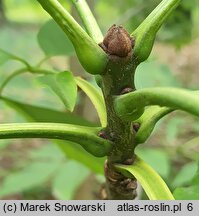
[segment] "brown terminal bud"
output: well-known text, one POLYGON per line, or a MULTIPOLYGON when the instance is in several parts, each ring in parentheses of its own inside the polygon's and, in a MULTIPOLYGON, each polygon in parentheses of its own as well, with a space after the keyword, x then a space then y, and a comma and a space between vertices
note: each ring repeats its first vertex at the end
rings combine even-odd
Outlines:
POLYGON ((104 51, 110 55, 112 55, 120 57, 126 57, 131 53, 132 49, 134 46, 134 41, 127 31, 121 26, 118 26, 114 24, 108 31, 105 36, 103 41, 100 45, 104 50, 104 51))

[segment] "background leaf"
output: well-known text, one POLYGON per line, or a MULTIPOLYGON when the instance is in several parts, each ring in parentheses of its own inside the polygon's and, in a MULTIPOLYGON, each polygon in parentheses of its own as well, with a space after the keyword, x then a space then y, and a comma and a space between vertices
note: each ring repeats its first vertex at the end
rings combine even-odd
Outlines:
POLYGON ((180 47, 188 43, 190 43, 193 38, 194 27, 193 23, 194 17, 194 9, 199 7, 198 6, 198 2, 199 1, 195 0, 190 1, 182 0, 180 4, 174 13, 172 13, 170 17, 161 30, 158 36, 158 39, 163 40, 174 45, 179 48, 180 47))
POLYGON ((68 162, 66 162, 66 163, 62 165, 56 174, 56 176, 53 182, 52 189, 53 195, 58 199, 64 200, 68 200, 73 199, 76 191, 83 181, 85 180, 89 173, 89 170, 82 165, 76 162, 72 161, 68 162))
POLYGON ((29 155, 31 159, 31 160, 40 161, 58 161, 63 162, 61 161, 65 160, 65 156, 63 152, 61 151, 59 147, 50 143, 49 143, 42 146, 38 149, 33 149, 31 150, 29 155))
POLYGON ((60 165, 60 161, 56 161, 58 163, 46 161, 48 162, 36 162, 32 163, 28 166, 27 166, 23 169, 9 175, 4 179, 3 183, 0 188, 0 197, 9 195, 15 193, 21 192, 28 189, 41 185, 49 179, 51 175, 55 172, 60 165))
POLYGON ((175 77, 172 73, 170 69, 167 65, 161 64, 155 61, 149 61, 141 64, 138 67, 135 74, 135 85, 137 89, 147 88, 150 87, 167 86, 180 87, 181 85, 180 83, 175 77))
POLYGON ((0 48, 0 65, 1 65, 5 63, 9 60, 12 59, 10 55, 9 55, 5 52, 3 52, 0 48))
POLYGON ((155 149, 151 149, 144 147, 146 148, 136 148, 136 153, 139 157, 143 158, 143 160, 147 163, 164 178, 168 178, 170 171, 170 162, 168 153, 162 150, 155 149))
MULTIPOLYGON (((194 160, 198 161, 199 159, 199 137, 195 137, 179 147, 179 152, 186 156, 187 157, 193 160, 194 160)), ((196 133, 198 133, 198 131, 196 128, 196 133)))
POLYGON ((55 56, 64 55, 69 56, 74 54, 74 49, 72 44, 60 28, 55 22, 55 21, 51 19, 43 25, 38 34, 38 41, 41 48, 47 56, 55 56))
POLYGON ((40 79, 38 80, 50 87, 59 98, 61 99, 65 106, 69 111, 73 111, 76 102, 77 94, 77 88, 75 80, 71 72, 67 71, 63 72, 57 74, 47 75, 37 78, 40 79))
MULTIPOLYGON (((131 31, 137 27, 146 17, 160 2, 160 0, 147 0, 149 1, 141 0, 125 0, 125 4, 123 1, 108 0, 110 1, 103 0, 99 0, 101 1, 96 1, 96 11, 100 26, 105 30, 112 25, 111 21, 114 20, 114 23, 120 25, 122 24, 128 31, 131 31), (109 7, 113 8, 111 14, 109 12, 109 7), (103 14, 103 16, 100 15, 103 14)), ((156 38, 160 41, 168 42, 178 47, 184 45, 189 42, 193 39, 193 33, 195 33, 195 36, 198 36, 198 27, 197 29, 198 22, 194 23, 195 18, 194 15, 198 10, 198 6, 199 4, 198 0, 186 1, 188 0, 181 0, 180 6, 177 7, 175 11, 171 14, 166 22, 160 30, 156 38)))
POLYGON ((177 188, 174 192, 174 196, 176 200, 199 200, 199 186, 197 185, 192 186, 187 188, 177 188))
POLYGON ((190 183, 191 180, 194 176, 197 170, 197 164, 196 162, 193 162, 189 163, 183 166, 179 172, 177 174, 174 179, 172 185, 174 186, 172 187, 177 187, 182 186, 188 183, 190 183))
POLYGON ((87 152, 79 146, 67 141, 67 143, 62 141, 56 141, 56 144, 60 147, 67 157, 67 158, 75 160, 83 164, 87 167, 94 172, 99 174, 102 175, 104 174, 104 162, 106 158, 97 158, 87 152))
POLYGON ((28 104, 23 103, 15 101, 11 99, 5 98, 0 98, 1 99, 8 105, 12 108, 24 115, 29 122, 33 121, 38 122, 48 122, 63 123, 80 125, 85 126, 96 126, 96 124, 88 121, 85 119, 81 117, 75 115, 69 112, 64 112, 47 108, 35 106, 28 104))
MULTIPOLYGON (((51 186, 53 195, 58 199, 72 199, 74 196, 78 188, 81 184, 86 178, 90 172, 86 167, 74 161, 67 161, 64 154, 59 147, 51 144, 47 144, 37 149, 33 149, 28 155, 31 162, 23 161, 23 168, 15 172, 8 172, 1 186, 0 193, 0 197, 11 195, 18 193, 22 193, 37 189, 41 187, 45 188, 49 190, 49 186, 51 186)), ((1 176, 1 169, 0 174, 1 176)))
POLYGON ((185 122, 186 120, 182 118, 178 117, 174 117, 176 118, 172 118, 168 120, 166 127, 166 136, 167 142, 172 144, 174 141, 178 136, 179 132, 180 132, 181 128, 180 126, 184 124, 185 124, 185 122))
POLYGON ((175 189, 173 194, 175 198, 175 199, 180 200, 199 200, 199 167, 198 165, 198 169, 196 174, 194 178, 192 179, 191 186, 187 187, 180 187, 175 189))

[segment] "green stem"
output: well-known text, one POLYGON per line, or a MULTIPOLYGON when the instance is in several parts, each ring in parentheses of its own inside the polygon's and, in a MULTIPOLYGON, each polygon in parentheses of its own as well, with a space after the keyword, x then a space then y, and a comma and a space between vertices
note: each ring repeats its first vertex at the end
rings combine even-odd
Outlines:
POLYGON ((22 74, 26 72, 27 72, 27 68, 22 68, 14 72, 4 80, 0 87, 0 95, 1 95, 4 88, 11 80, 17 76, 22 74))
POLYGON ((108 154, 112 147, 110 142, 104 139, 98 137, 97 134, 101 128, 87 127, 68 124, 52 123, 13 123, 11 124, 0 124, 0 139, 23 138, 42 138, 55 139, 66 140, 74 142, 79 144, 87 151, 97 157, 101 157, 108 154))
POLYGON ((24 64, 25 66, 29 67, 30 66, 28 62, 21 58, 8 52, 4 50, 0 49, 0 52, 4 53, 5 55, 9 56, 9 58, 20 62, 24 64))
POLYGON ((159 174, 154 171, 151 167, 142 160, 136 156, 136 158, 133 164, 134 165, 124 165, 116 164, 115 166, 117 170, 121 172, 124 176, 131 178, 136 178, 140 183, 150 200, 174 200, 174 198, 166 184, 163 180, 159 175, 159 174))
POLYGON ((75 6, 78 13, 84 25, 86 30, 90 36, 96 43, 99 43, 103 41, 103 36, 101 31, 96 20, 87 3, 85 0, 71 0, 75 6))
POLYGON ((37 0, 42 6, 52 17, 63 30, 69 38, 73 44, 74 47, 76 51, 76 53, 82 65, 85 69, 88 72, 92 74, 99 74, 103 73, 107 63, 108 59, 106 54, 105 53, 98 45, 81 27, 73 18, 62 6, 57 0, 37 0))
POLYGON ((51 58, 51 56, 46 56, 38 62, 36 66, 37 68, 40 67, 40 66, 51 58))
POLYGON ((47 70, 34 67, 32 67, 29 65, 30 66, 26 68, 22 68, 15 71, 9 76, 4 80, 0 87, 0 95, 2 94, 3 90, 8 83, 14 78, 19 75, 29 72, 35 74, 51 74, 54 72, 47 70))
POLYGON ((131 35, 135 38, 136 43, 135 44, 134 50, 134 54, 137 59, 138 64, 141 62, 146 60, 150 54, 150 53, 152 49, 156 34, 159 29, 171 13, 179 4, 182 0, 163 0, 150 14, 138 27, 131 35))
POLYGON ((50 74, 54 74, 57 72, 53 72, 53 71, 40 68, 36 67, 31 67, 27 69, 29 70, 28 71, 34 74, 47 74, 45 75, 50 74))
POLYGON ((115 111, 114 107, 114 103, 115 95, 120 95, 123 89, 127 87, 133 91, 135 89, 134 82, 134 77, 133 72, 135 69, 134 62, 128 61, 121 61, 115 62, 110 60, 108 64, 106 69, 106 73, 102 77, 102 89, 105 101, 107 113, 107 122, 106 133, 110 140, 114 140, 114 145, 113 150, 109 156, 107 160, 111 163, 122 163, 128 159, 133 157, 135 145, 134 144, 134 134, 131 128, 131 122, 127 122, 122 120, 115 111))
POLYGON ((153 106, 149 106, 151 107, 147 108, 141 117, 135 121, 136 124, 137 122, 140 126, 137 133, 136 134, 135 139, 135 143, 137 144, 144 143, 148 138, 151 134, 157 122, 166 115, 173 111, 173 109, 165 107, 153 106))
POLYGON ((136 120, 137 118, 136 112, 137 113, 138 112, 146 106, 152 105, 156 105, 169 107, 173 109, 179 109, 190 113, 194 115, 199 116, 199 96, 198 91, 193 91, 176 88, 160 87, 156 87, 158 88, 147 88, 123 95, 115 97, 115 109, 120 118, 127 120, 127 121, 132 120, 136 120))

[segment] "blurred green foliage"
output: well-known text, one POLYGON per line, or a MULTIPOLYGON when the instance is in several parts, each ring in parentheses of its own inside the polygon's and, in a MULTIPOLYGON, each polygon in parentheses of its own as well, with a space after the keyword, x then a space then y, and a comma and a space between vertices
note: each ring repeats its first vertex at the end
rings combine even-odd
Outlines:
MULTIPOLYGON (((161 0, 130 0, 120 1, 108 0, 110 1, 102 0, 97 0, 90 3, 94 6, 95 12, 101 27, 106 32, 109 27, 113 24, 123 25, 131 32, 135 29, 158 4, 161 0)), ((158 39, 165 42, 166 41, 173 44, 178 47, 189 42, 194 38, 198 36, 199 32, 198 28, 195 28, 198 26, 199 6, 199 2, 196 0, 189 1, 185 0, 182 0, 182 2, 175 12, 172 14, 167 22, 163 27, 158 34, 158 39)), ((45 12, 44 12, 36 1, 28 0, 5 0, 5 6, 6 16, 11 20, 19 22, 25 22, 40 23, 49 18, 45 12)), ((71 5, 68 1, 60 0, 60 1, 67 9, 71 10, 71 5)))
MULTIPOLYGON (((16 22, 31 23, 35 24, 39 23, 48 19, 48 15, 44 12, 38 2, 34 0, 3 0, 5 10, 5 14, 9 20, 16 22)), ((64 0, 60 0, 61 3, 68 9, 70 8, 70 4, 66 1, 64 0)))
POLYGON ((29 160, 24 162, 23 167, 7 175, 4 179, 3 184, 1 184, 0 197, 4 197, 13 194, 24 192, 31 189, 41 187, 47 187, 49 183, 51 186, 52 195, 57 199, 73 199, 76 190, 89 174, 89 170, 85 167, 77 162, 67 160, 61 150, 54 145, 48 144, 44 146, 29 153, 29 160), (67 181, 67 187, 65 186, 67 181))
POLYGON ((74 49, 71 42, 70 41, 66 36, 64 33, 55 22, 53 19, 51 19, 43 25, 38 34, 38 41, 41 48, 44 52, 46 56, 54 56, 65 55, 67 56, 74 55, 74 49), (63 42, 64 40, 64 44, 63 42))
MULTIPOLYGON (((105 32, 113 23, 123 25, 127 28, 129 32, 132 32, 146 17, 158 4, 161 0, 147 0, 149 1, 141 0, 132 0, 120 1, 109 0, 109 1, 102 0, 98 0, 96 4, 96 11, 101 25, 105 32), (100 15, 103 14, 103 16, 100 15)), ((183 0, 180 5, 170 17, 158 34, 158 39, 161 41, 168 42, 174 44, 177 48, 189 42, 198 35, 199 31, 194 28, 198 26, 198 19, 197 15, 195 15, 199 13, 198 6, 199 8, 199 2, 196 0, 191 1, 183 0)))
MULTIPOLYGON (((190 182, 190 185, 192 186, 186 187, 180 187, 175 189, 174 194, 175 199, 186 200, 199 200, 199 167, 196 174, 190 182)), ((186 175, 190 174, 187 171, 186 175)), ((191 175, 190 177, 192 177, 191 175)))

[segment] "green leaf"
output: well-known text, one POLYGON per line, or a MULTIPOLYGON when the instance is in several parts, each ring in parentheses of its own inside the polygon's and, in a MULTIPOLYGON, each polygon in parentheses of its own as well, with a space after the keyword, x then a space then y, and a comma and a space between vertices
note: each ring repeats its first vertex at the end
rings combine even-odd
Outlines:
POLYGON ((76 102, 77 94, 77 88, 75 80, 71 72, 67 71, 59 73, 58 74, 46 75, 38 78, 40 81, 50 87, 54 92, 61 100, 64 104, 66 108, 67 109, 72 112, 74 108, 76 102))
POLYGON ((22 192, 31 188, 42 185, 47 181, 50 179, 50 178, 58 168, 60 165, 60 161, 55 162, 51 162, 47 161, 49 162, 35 162, 30 164, 23 169, 9 175, 5 178, 0 188, 0 197, 6 196, 12 194, 22 192))
POLYGON ((147 164, 142 160, 139 158, 137 156, 133 164, 134 165, 124 165, 116 164, 115 166, 117 170, 127 177, 131 178, 134 176, 140 183, 150 200, 174 200, 174 198, 171 193, 169 189, 165 183, 159 175, 147 164))
POLYGON ((102 93, 98 90, 91 84, 85 80, 79 77, 76 77, 75 79, 77 84, 86 94, 89 97, 93 104, 96 109, 97 112, 100 119, 101 125, 102 127, 106 127, 107 123, 106 109, 104 99, 102 93))
POLYGON ((64 154, 58 146, 54 145, 49 143, 43 146, 42 146, 38 149, 32 149, 30 153, 30 159, 35 161, 39 161, 43 160, 48 161, 48 160, 53 161, 63 161, 65 159, 65 155, 64 154))
POLYGON ((71 161, 62 165, 56 174, 56 176, 54 180, 53 179, 52 192, 56 199, 63 200, 70 200, 74 198, 75 193, 80 185, 85 180, 89 173, 89 170, 82 165, 76 162, 72 161, 71 161))
POLYGON ((176 140, 181 129, 180 130, 181 125, 186 124, 185 122, 186 120, 182 118, 178 117, 174 117, 176 118, 169 119, 169 121, 167 123, 165 131, 166 133, 166 138, 168 143, 172 143, 176 140))
POLYGON ((177 174, 174 179, 172 183, 173 187, 177 187, 182 186, 190 182, 191 180, 194 176, 197 170, 197 164, 196 162, 193 162, 189 163, 183 166, 179 172, 177 174))
POLYGON ((196 137, 190 140, 184 144, 180 146, 179 145, 178 151, 183 155, 192 160, 194 160, 198 161, 199 159, 199 147, 198 149, 199 143, 199 136, 197 137, 196 137))
POLYGON ((195 176, 193 177, 192 182, 193 185, 199 185, 199 162, 198 164, 198 168, 195 176))
POLYGON ((167 86, 180 87, 181 85, 177 79, 175 78, 170 69, 167 65, 161 64, 155 61, 152 61, 148 62, 144 62, 137 67, 135 75, 135 83, 136 89, 139 89, 153 87, 160 87, 167 86))
POLYGON ((70 56, 74 54, 74 50, 73 45, 53 19, 52 19, 48 21, 43 25, 38 34, 38 41, 41 48, 47 56, 56 56, 63 55, 70 56))
POLYGON ((141 89, 134 92, 127 93, 127 94, 115 97, 115 110, 116 112, 120 117, 121 118, 125 120, 135 120, 141 116, 143 112, 141 112, 139 116, 135 114, 141 110, 144 109, 145 106, 154 105, 169 107, 173 109, 179 109, 190 113, 194 115, 199 116, 199 96, 198 91, 192 91, 184 89, 177 88, 161 87, 154 87, 156 88, 151 88, 141 89))
POLYGON ((174 194, 174 197, 178 200, 199 200, 199 167, 198 165, 198 169, 196 174, 194 178, 192 179, 191 186, 187 187, 184 187, 176 188, 173 194, 174 194))
POLYGON ((141 148, 142 149, 136 148, 136 154, 141 158, 148 164, 165 179, 168 178, 168 177, 170 173, 170 165, 169 155, 165 151, 157 149, 141 148))
POLYGON ((196 185, 192 186, 188 188, 179 188, 175 189, 174 194, 173 194, 176 200, 199 200, 199 185, 196 185))
POLYGON ((42 122, 46 122, 63 123, 80 125, 85 126, 96 126, 96 124, 92 123, 81 117, 75 115, 69 112, 63 112, 56 110, 54 110, 47 108, 35 106, 19 102, 18 102, 14 100, 3 97, 0 97, 4 102, 12 108, 24 115, 28 121, 42 122))
POLYGON ((7 146, 11 144, 12 143, 7 140, 0 140, 0 151, 4 150, 7 146))
POLYGON ((60 147, 63 152, 67 157, 67 158, 75 160, 81 163, 87 167, 94 172, 103 175, 104 173, 104 163, 106 158, 105 157, 101 158, 97 158, 87 152, 78 145, 74 145, 74 143, 67 141, 67 143, 62 141, 56 141, 56 144, 60 147))

